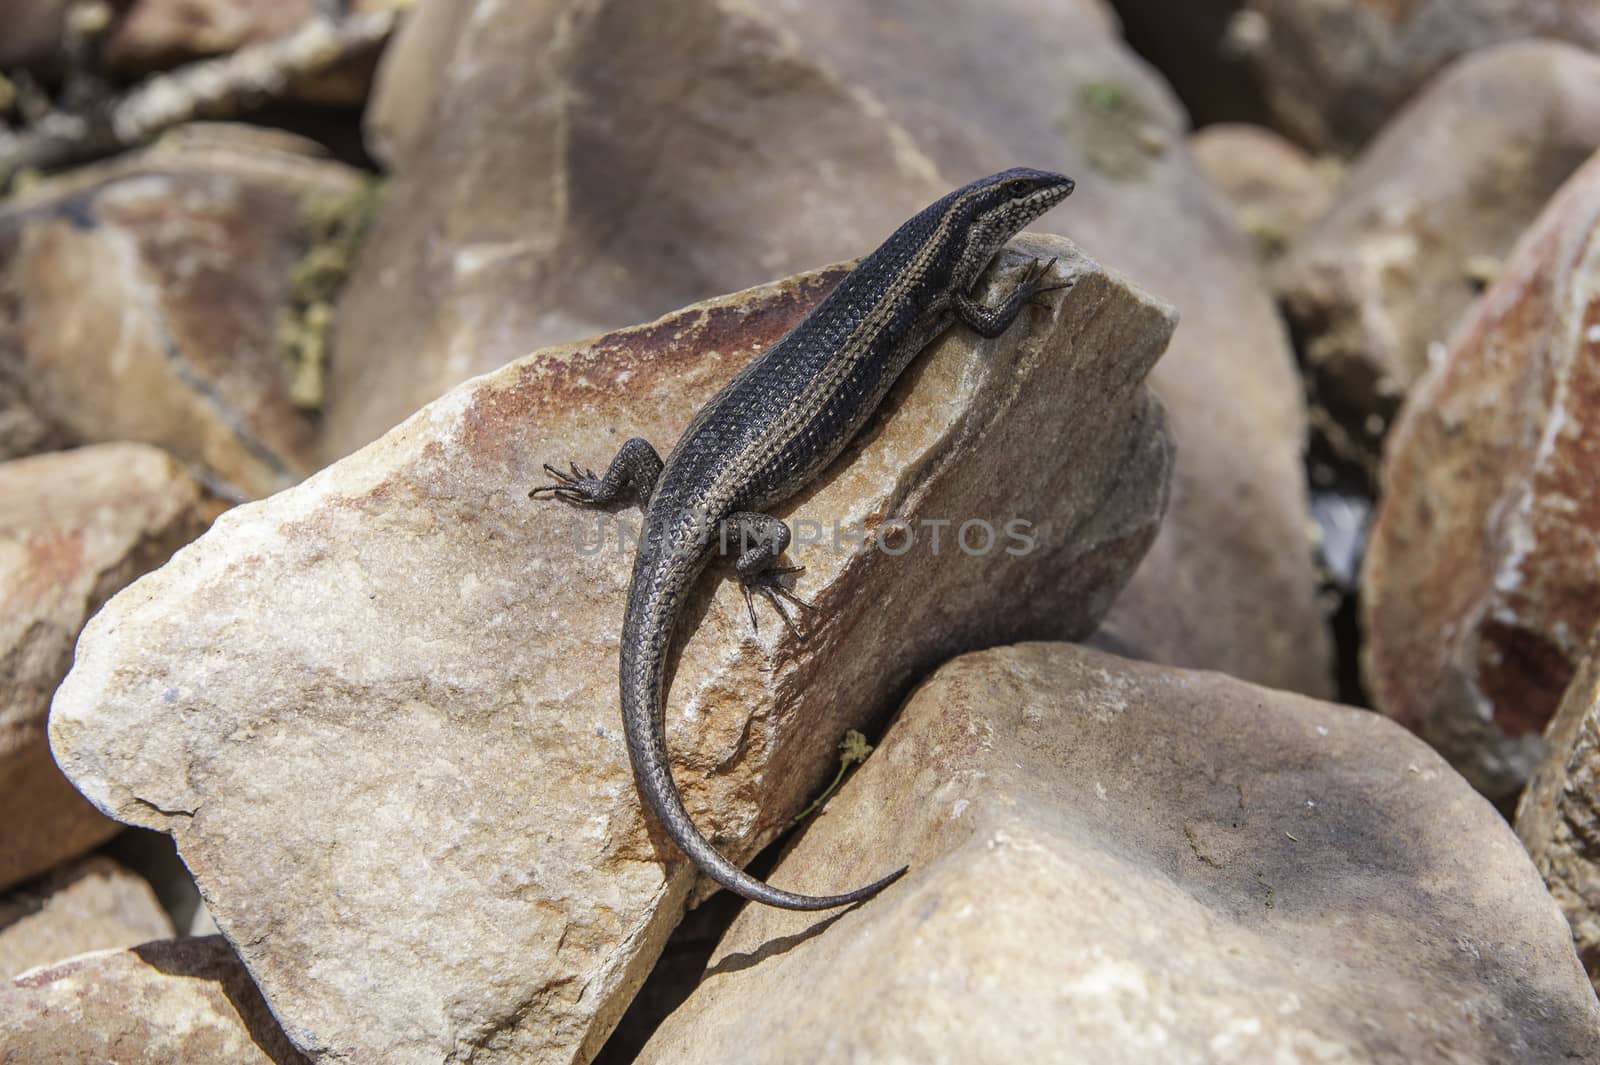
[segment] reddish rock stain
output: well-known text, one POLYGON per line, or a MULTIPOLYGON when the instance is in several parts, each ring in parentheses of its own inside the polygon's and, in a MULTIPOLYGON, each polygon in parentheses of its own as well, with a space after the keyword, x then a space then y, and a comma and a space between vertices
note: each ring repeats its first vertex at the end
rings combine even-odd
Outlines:
POLYGON ((1541 731, 1555 711, 1574 672, 1574 665, 1562 650, 1538 632, 1497 621, 1487 621, 1481 627, 1476 684, 1492 705, 1494 722, 1508 739, 1541 731))
POLYGON ((1382 18, 1392 27, 1397 27, 1408 21, 1421 4, 1422 0, 1360 0, 1360 5, 1382 18))
POLYGON ((587 406, 626 410, 657 380, 678 378, 712 351, 728 355, 718 386, 803 319, 847 272, 838 266, 732 304, 694 307, 642 326, 615 331, 579 346, 552 350, 546 358, 536 355, 523 364, 509 386, 479 389, 464 414, 462 440, 467 452, 482 459, 499 455, 508 443, 524 438, 530 425, 587 406))

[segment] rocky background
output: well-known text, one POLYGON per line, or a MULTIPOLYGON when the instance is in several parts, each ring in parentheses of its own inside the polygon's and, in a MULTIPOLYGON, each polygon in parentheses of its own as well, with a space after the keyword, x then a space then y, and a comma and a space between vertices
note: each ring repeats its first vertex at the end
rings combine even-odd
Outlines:
POLYGON ((0 1063, 1143 1062, 1600 1062, 1600 175, 1600 15, 1590 4, 1481 0, 673 0, 421 0, 11 0, 0 29, 0 1063), (700 403, 803 315, 897 223, 956 184, 1019 163, 1069 172, 1079 191, 998 259, 989 283, 1004 287, 1037 256, 1074 287, 991 342, 955 329, 917 361, 863 437, 781 515, 860 536, 795 547, 810 637, 750 626, 733 582, 708 578, 690 603, 665 719, 678 785, 720 849, 786 889, 837 892, 909 863, 904 880, 846 913, 795 915, 712 893, 640 809, 616 718, 615 655, 630 560, 611 527, 528 495, 545 461, 600 466, 628 435, 669 447, 700 403), (1032 550, 966 550, 960 519, 1027 520, 1032 550), (949 519, 942 554, 916 531, 949 519))

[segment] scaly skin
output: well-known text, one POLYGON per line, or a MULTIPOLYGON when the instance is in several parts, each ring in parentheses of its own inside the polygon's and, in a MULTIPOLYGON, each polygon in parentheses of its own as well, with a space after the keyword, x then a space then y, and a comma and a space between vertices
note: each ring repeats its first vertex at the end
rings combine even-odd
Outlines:
POLYGON ((764 512, 813 481, 862 428, 900 373, 924 347, 958 320, 985 337, 999 337, 1027 304, 1061 285, 1045 285, 1049 264, 1035 262, 1010 294, 995 308, 979 304, 971 294, 980 276, 1005 242, 1072 192, 1073 182, 1060 174, 1016 168, 980 180, 951 193, 917 214, 854 268, 811 313, 704 405, 663 464, 652 445, 637 437, 625 444, 602 478, 573 466, 570 475, 546 465, 555 482, 530 491, 589 506, 607 505, 629 494, 648 502, 622 629, 620 664, 622 714, 628 749, 640 792, 673 841, 713 880, 748 899, 789 909, 818 910, 850 904, 872 896, 906 872, 904 868, 860 889, 832 896, 805 896, 773 888, 739 869, 717 852, 693 823, 672 780, 662 729, 665 661, 684 600, 720 545, 724 524, 728 542, 744 545, 736 563, 754 624, 753 592, 760 593, 790 624, 782 599, 805 606, 775 581, 795 569, 775 566, 790 538, 787 526, 764 512))

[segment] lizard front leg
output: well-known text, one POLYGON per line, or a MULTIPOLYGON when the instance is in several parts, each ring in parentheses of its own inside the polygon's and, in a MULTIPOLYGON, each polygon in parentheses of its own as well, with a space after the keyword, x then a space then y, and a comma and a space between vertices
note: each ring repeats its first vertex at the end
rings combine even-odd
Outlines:
POLYGON ((582 506, 606 506, 630 494, 641 503, 648 503, 663 467, 663 461, 651 444, 642 438, 632 438, 624 444, 612 461, 604 476, 597 476, 593 470, 582 470, 572 462, 570 475, 544 463, 543 470, 555 479, 554 483, 538 486, 529 491, 528 498, 540 498, 543 494, 582 506))
POLYGON ((1057 261, 1054 257, 1047 261, 1035 258, 1029 265, 1018 283, 998 306, 990 307, 978 302, 968 293, 957 293, 951 304, 957 319, 986 339, 998 338, 1010 326, 1026 304, 1044 305, 1040 299, 1043 294, 1072 287, 1072 280, 1056 284, 1046 284, 1046 277, 1057 261))

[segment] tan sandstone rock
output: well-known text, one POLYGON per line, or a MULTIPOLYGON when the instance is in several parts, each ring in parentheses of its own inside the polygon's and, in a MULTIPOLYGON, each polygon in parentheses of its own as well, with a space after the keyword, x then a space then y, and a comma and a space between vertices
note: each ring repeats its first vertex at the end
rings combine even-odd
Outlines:
POLYGON ((1600 155, 1571 178, 1519 243, 1501 276, 1463 323, 1440 366, 1414 388, 1393 436, 1384 472, 1383 501, 1373 529, 1363 583, 1364 673, 1376 707, 1425 736, 1491 797, 1512 798, 1540 759, 1541 736, 1600 617, 1600 573, 1594 552, 1600 529, 1600 275, 1600 155))
POLYGON ((148 943, 128 950, 95 952, 25 974, 9 987, 0 987, 0 1027, 6 1034, 0 1045, 0 1065, 165 1065, 307 1065, 307 1060, 288 1043, 228 943, 219 936, 148 943))
POLYGON ((289 401, 290 367, 278 343, 285 315, 292 312, 294 271, 312 248, 311 204, 360 194, 362 181, 351 168, 311 155, 310 143, 279 133, 235 129, 182 136, 114 162, 47 182, 22 199, 7 201, 0 213, 0 379, 11 382, 32 414, 78 442, 131 439, 160 445, 181 459, 204 467, 231 489, 249 495, 265 494, 292 483, 314 468, 311 421, 289 401))
POLYGON ((1548 754, 1521 797, 1516 814, 1516 830, 1569 921, 1578 953, 1592 981, 1600 982, 1600 861, 1593 843, 1600 835, 1600 633, 1598 629, 1547 731, 1548 754))
POLYGON ((851 1061, 965 1065, 1040 1062, 1077 1065, 1485 1062, 1600 1062, 1600 1007, 1576 962, 1564 925, 1517 840, 1495 811, 1427 747, 1378 715, 1253 686, 1224 676, 1138 663, 1063 644, 1027 644, 965 656, 943 667, 916 691, 875 752, 778 865, 773 878, 808 890, 838 881, 863 864, 912 865, 908 876, 865 904, 834 917, 746 906, 719 947, 703 983, 657 1033, 638 1063, 851 1061))
POLYGON ((135 873, 150 885, 170 919, 177 936, 194 936, 218 934, 218 930, 210 919, 193 878, 183 863, 170 836, 160 832, 136 828, 127 828, 102 849, 104 853, 135 873))
POLYGON ((1189 137, 1188 145, 1199 168, 1234 208, 1242 227, 1255 240, 1260 258, 1270 260, 1281 254, 1309 227, 1319 220, 1332 204, 1336 176, 1299 147, 1265 127, 1234 123, 1223 123, 1204 127, 1189 137))
POLYGON ((1246 0, 1247 31, 1235 35, 1239 42, 1250 45, 1249 55, 1278 126, 1310 147, 1352 153, 1364 146, 1427 79, 1454 59, 1505 41, 1546 37, 1600 50, 1600 10, 1586 0, 1557 0, 1529 3, 1504 0, 1246 0))
POLYGON ((64 429, 38 414, 27 401, 25 388, 18 378, 21 368, 0 360, 0 462, 46 451, 62 449, 71 446, 72 438, 64 429))
MULTIPOLYGON (((52 873, 49 877, 0 896, 0 986, 31 968, 47 966, 90 951, 128 947, 174 936, 173 925, 147 881, 104 857, 93 856, 52 873)), ((0 1029, 7 1021, 0 1013, 0 1029)))
POLYGON ((1300 452, 1306 434, 1301 389, 1278 317, 1259 281, 1249 246, 1182 146, 1187 121, 1167 90, 1122 44, 1107 6, 1095 0, 952 0, 931 11, 923 0, 685 0, 669 5, 551 0, 512 11, 482 2, 425 5, 388 52, 370 113, 376 149, 397 166, 382 213, 341 304, 326 428, 329 456, 348 454, 457 382, 535 348, 647 319, 696 300, 869 251, 911 213, 960 183, 1019 163, 1062 170, 1079 180, 1076 195, 1043 223, 1179 307, 1180 327, 1153 380, 1179 442, 1173 501, 1161 537, 1108 624, 1107 642, 1145 657, 1227 671, 1262 683, 1316 693, 1329 691, 1329 641, 1316 603, 1300 452))
MULTIPOLYGON (((533 355, 450 393, 371 446, 293 489, 224 514, 206 537, 110 604, 88 628, 52 713, 52 749, 79 787, 114 817, 171 832, 218 925, 235 944, 296 1044, 327 1062, 574 1062, 594 1054, 650 967, 694 886, 695 872, 641 811, 618 722, 616 654, 632 552, 618 548, 618 522, 638 524, 637 507, 604 516, 527 496, 546 460, 598 466, 635 433, 668 448, 705 399, 812 307, 842 272, 837 268, 689 308, 653 324, 533 355)), ((992 343, 953 329, 906 374, 862 439, 802 498, 779 511, 795 527, 801 592, 818 605, 814 633, 802 645, 771 619, 753 636, 737 586, 708 579, 690 600, 665 721, 679 784, 695 817, 731 858, 744 862, 785 827, 829 770, 838 736, 889 708, 910 683, 954 652, 1035 632, 1090 633, 1156 532, 1171 455, 1161 411, 1142 383, 1172 330, 1171 310, 1111 277, 1060 238, 1030 238, 1006 255, 1001 283, 1011 283, 1032 256, 1054 257, 1076 286, 992 343), (992 521, 994 544, 947 529, 938 555, 926 520, 992 521), (1033 547, 1012 553, 1006 521, 1026 520, 1033 547)))
POLYGON ((1600 146, 1600 56, 1557 42, 1520 42, 1467 57, 1448 69, 1383 132, 1351 169, 1336 204, 1321 224, 1299 240, 1275 273, 1275 286, 1298 335, 1328 437, 1346 456, 1375 468, 1402 397, 1438 355, 1470 304, 1494 276, 1515 242, 1565 180, 1600 146))
POLYGON ((119 827, 96 812, 60 774, 47 747, 46 726, 51 697, 72 662, 74 645, 84 622, 114 593, 161 562, 204 528, 198 485, 168 456, 145 445, 113 444, 39 456, 0 465, 0 889, 31 878, 109 838, 119 827))

